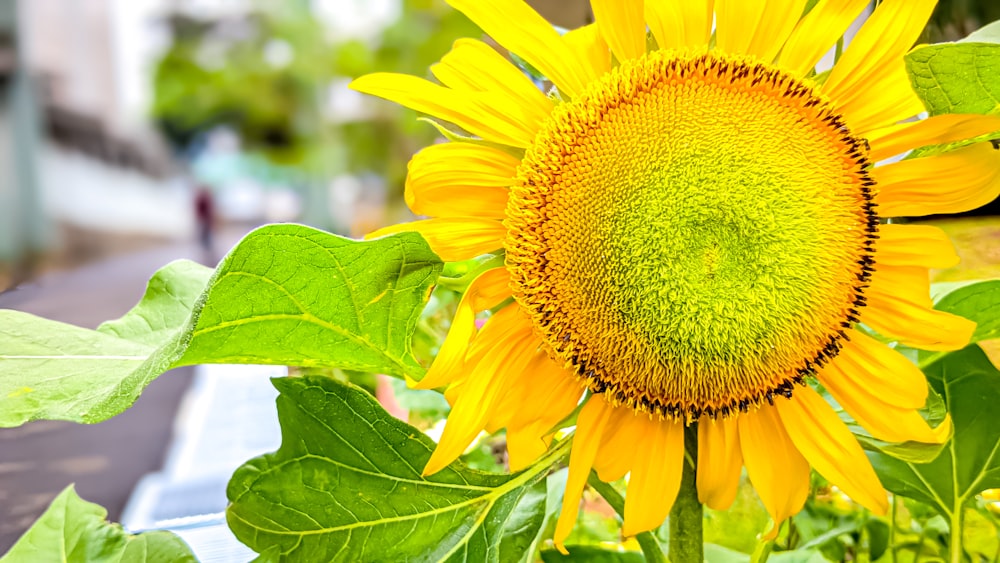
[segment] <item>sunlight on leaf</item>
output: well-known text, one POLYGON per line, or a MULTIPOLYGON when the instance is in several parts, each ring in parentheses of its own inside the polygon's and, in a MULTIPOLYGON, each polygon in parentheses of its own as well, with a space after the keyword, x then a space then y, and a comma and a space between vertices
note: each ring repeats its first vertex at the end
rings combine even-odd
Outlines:
POLYGON ((423 371, 410 352, 410 341, 420 313, 442 265, 418 234, 408 233, 361 243, 299 225, 271 225, 250 233, 229 253, 215 272, 187 261, 170 264, 154 276, 142 301, 129 313, 92 331, 14 311, 0 311, 0 427, 20 425, 29 420, 48 419, 93 423, 115 416, 130 406, 149 382, 173 367, 206 363, 264 364, 335 368, 418 377, 423 371))

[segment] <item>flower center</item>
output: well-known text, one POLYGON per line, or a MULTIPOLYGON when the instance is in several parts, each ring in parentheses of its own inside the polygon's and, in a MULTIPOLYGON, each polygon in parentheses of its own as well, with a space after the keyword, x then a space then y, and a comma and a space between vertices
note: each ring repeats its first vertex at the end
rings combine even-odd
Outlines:
POLYGON ((856 322, 873 261, 873 240, 878 227, 864 141, 852 136, 826 99, 806 84, 777 69, 751 60, 716 54, 686 55, 660 51, 621 64, 573 101, 560 105, 546 122, 520 166, 507 211, 506 265, 512 276, 515 298, 530 314, 551 355, 566 364, 613 403, 672 418, 729 415, 792 392, 793 386, 838 352, 845 330, 856 322))

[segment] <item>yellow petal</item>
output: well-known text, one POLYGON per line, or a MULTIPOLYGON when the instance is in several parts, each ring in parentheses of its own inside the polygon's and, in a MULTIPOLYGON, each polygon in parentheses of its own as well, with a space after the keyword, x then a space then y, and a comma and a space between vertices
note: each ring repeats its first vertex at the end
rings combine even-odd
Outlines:
POLYGON ((872 84, 861 97, 855 97, 838 107, 846 119, 847 125, 855 135, 867 135, 869 131, 892 125, 911 118, 925 111, 925 107, 910 85, 904 62, 901 60, 897 63, 886 67, 885 74, 873 79, 872 84))
POLYGON ((537 340, 529 333, 512 335, 495 346, 492 354, 483 357, 481 361, 468 365, 470 371, 462 392, 456 399, 449 414, 439 442, 423 471, 424 475, 436 473, 456 459, 469 445, 484 428, 499 397, 507 387, 511 376, 523 368, 537 347, 537 340))
POLYGON ((644 19, 644 0, 632 0, 628 1, 614 0, 591 0, 592 10, 601 35, 619 61, 639 58, 646 52, 646 25, 644 19))
POLYGON ((507 428, 506 439, 510 472, 518 472, 528 467, 546 452, 551 441, 551 436, 549 429, 538 423, 534 423, 516 428, 507 428))
POLYGON ((511 470, 516 471, 527 466, 546 450, 554 426, 569 415, 576 407, 584 390, 575 376, 550 359, 546 351, 539 351, 513 385, 518 391, 508 393, 497 408, 496 427, 506 427, 511 470))
POLYGON ((717 44, 720 49, 730 53, 754 55, 767 63, 773 61, 794 28, 805 7, 805 0, 716 0, 716 28, 717 44))
POLYGON ((467 260, 502 248, 506 230, 499 221, 475 218, 443 218, 416 221, 389 226, 366 235, 366 240, 401 232, 417 232, 421 234, 435 253, 444 261, 451 262, 467 260))
POLYGON ((489 270, 481 274, 470 284, 458 305, 447 335, 431 367, 420 381, 409 381, 411 386, 418 389, 432 389, 449 384, 462 376, 465 354, 476 331, 475 318, 477 313, 494 306, 511 296, 509 284, 509 275, 506 269, 501 267, 489 270))
POLYGON ((568 553, 563 544, 575 525, 583 491, 596 456, 606 424, 614 408, 608 405, 601 396, 592 396, 580 412, 569 462, 569 471, 561 509, 552 540, 561 553, 568 553))
POLYGON ((644 415, 632 416, 639 421, 635 426, 639 431, 633 433, 635 439, 630 442, 636 449, 635 460, 631 472, 626 495, 622 533, 626 537, 631 537, 639 533, 659 527, 667 517, 679 490, 683 466, 686 462, 684 452, 684 423, 667 420, 651 420, 644 415))
POLYGON ((715 0, 716 26, 716 46, 723 51, 732 54, 744 54, 749 52, 748 50, 754 38, 754 32, 766 10, 765 0, 715 0))
POLYGON ((844 33, 870 2, 869 0, 821 0, 818 4, 801 20, 785 44, 780 57, 780 65, 794 73, 801 76, 807 75, 844 33))
POLYGON ((701 48, 708 44, 712 28, 714 0, 686 0, 682 2, 659 0, 646 0, 645 5, 645 19, 660 49, 701 48))
POLYGON ((572 51, 584 59, 590 67, 592 74, 596 77, 611 71, 611 53, 607 45, 601 36, 597 24, 594 23, 572 30, 563 35, 562 39, 572 51))
POLYGON ((958 213, 974 209, 986 204, 1000 195, 1000 152, 989 143, 978 143, 939 155, 905 160, 873 169, 873 175, 878 183, 877 200, 879 215, 891 217, 917 216, 958 213))
POLYGON ((880 293, 890 293, 903 299, 928 306, 933 306, 930 297, 930 275, 928 269, 916 266, 881 263, 876 266, 877 271, 873 274, 870 285, 865 292, 874 291, 880 293))
POLYGON ((451 89, 414 76, 390 73, 375 73, 358 78, 351 83, 351 88, 361 92, 377 96, 455 124, 469 132, 490 141, 517 147, 529 147, 536 133, 538 125, 525 120, 516 100, 496 92, 470 92, 451 89))
POLYGON ((976 323, 950 313, 934 310, 930 296, 926 269, 910 267, 881 265, 873 277, 871 286, 865 290, 868 305, 862 312, 862 322, 883 335, 891 337, 906 345, 928 350, 943 351, 960 349, 967 345, 976 327, 976 323))
POLYGON ((777 398, 775 407, 792 442, 813 468, 855 501, 879 515, 884 515, 889 507, 887 495, 858 442, 830 405, 809 386, 796 388, 791 399, 777 398))
MULTIPOLYGON (((941 435, 939 430, 932 429, 914 408, 901 407, 885 401, 892 396, 881 395, 875 390, 865 384, 869 373, 852 374, 847 371, 851 368, 841 366, 838 356, 837 360, 818 371, 817 376, 819 381, 851 416, 875 438, 888 442, 897 443, 911 441, 927 443, 941 443, 948 438, 948 434, 941 435)), ((894 374, 887 372, 874 375, 878 379, 890 380, 894 374)))
POLYGON ((734 418, 720 418, 713 420, 704 416, 698 423, 698 437, 699 441, 697 475, 697 486, 700 501, 715 510, 725 510, 731 505, 737 494, 742 466, 742 459, 737 431, 737 424, 734 418))
POLYGON ((959 258, 951 241, 945 232, 937 227, 926 225, 898 224, 879 225, 876 259, 878 263, 900 266, 920 266, 928 268, 949 268, 959 263, 959 258))
POLYGON ((554 103, 534 85, 530 78, 513 65, 492 47, 479 40, 464 38, 456 41, 451 51, 443 57, 440 63, 431 66, 431 72, 444 84, 454 89, 475 92, 482 91, 500 93, 517 103, 507 109, 516 108, 518 115, 517 121, 537 130, 552 110, 554 103))
POLYGON ((575 53, 560 38, 554 27, 522 0, 448 0, 449 4, 466 15, 499 44, 521 57, 555 84, 563 92, 572 97, 583 90, 589 82, 597 78, 587 61, 575 53))
POLYGON ((806 0, 766 0, 766 7, 753 33, 753 37, 747 49, 747 53, 754 55, 766 62, 773 62, 791 34, 805 8, 806 0))
POLYGON ((851 42, 831 72, 822 88, 844 114, 853 133, 858 134, 880 127, 887 126, 922 112, 924 108, 910 86, 902 58, 916 42, 932 12, 937 0, 886 0, 879 5, 851 42))
POLYGON ((775 538, 782 522, 799 511, 808 497, 810 485, 809 481, 810 469, 805 459, 792 443, 774 408, 767 405, 754 413, 742 414, 736 417, 742 456, 750 479, 761 500, 774 522, 773 528, 765 537, 770 540, 775 538))
POLYGON ((502 219, 505 215, 509 187, 516 172, 518 160, 503 151, 469 143, 456 142, 432 145, 418 152, 411 160, 405 186, 404 197, 409 207, 414 213, 439 217, 473 217, 502 219))
POLYGON ((992 116, 973 114, 943 114, 912 122, 903 123, 875 130, 865 135, 871 146, 870 158, 876 162, 920 147, 952 143, 977 137, 1000 131, 1000 116, 992 116))
POLYGON ((632 469, 637 451, 634 445, 636 438, 636 430, 632 428, 637 418, 632 409, 619 407, 614 410, 605 429, 601 444, 593 467, 602 481, 611 482, 622 478, 632 469))
POLYGON ((842 349, 832 363, 830 368, 835 370, 844 381, 843 387, 864 389, 885 402, 901 408, 917 409, 924 406, 928 392, 926 378, 916 365, 900 353, 884 344, 856 330, 850 330, 848 334, 849 340, 842 340, 842 349))

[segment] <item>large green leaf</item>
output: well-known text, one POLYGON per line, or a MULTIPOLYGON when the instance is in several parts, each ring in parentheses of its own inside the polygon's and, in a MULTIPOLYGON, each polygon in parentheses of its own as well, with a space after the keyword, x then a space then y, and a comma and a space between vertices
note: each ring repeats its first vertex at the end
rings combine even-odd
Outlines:
POLYGON ((392 417, 367 393, 326 377, 281 378, 273 381, 281 393, 277 402, 283 438, 279 451, 251 460, 235 473, 227 491, 231 504, 226 514, 231 528, 238 538, 256 551, 277 547, 282 561, 458 561, 477 562, 519 560, 526 545, 530 545, 540 520, 520 502, 528 494, 544 513, 544 488, 537 488, 551 465, 568 451, 568 441, 560 444, 535 465, 516 475, 489 474, 471 470, 457 463, 431 476, 421 476, 421 470, 430 456, 435 444, 416 429, 392 417))
MULTIPOLYGON (((1000 338, 1000 280, 989 280, 985 281, 961 282, 934 284, 932 290, 936 309, 955 314, 976 322, 977 326, 970 343, 974 343, 1000 338)), ((918 356, 919 365, 926 366, 943 357, 948 352, 937 352, 919 351, 918 356)))
POLYGON ((183 541, 172 533, 159 531, 130 535, 118 525, 106 522, 107 511, 99 505, 81 499, 71 485, 57 496, 43 514, 0 561, 4 563, 22 563, 52 561, 99 563, 105 562, 112 563, 193 563, 197 560, 183 541))
POLYGON ((108 419, 129 407, 151 380, 173 367, 204 363, 250 363, 339 368, 419 377, 422 370, 410 352, 410 337, 442 264, 418 234, 407 233, 361 243, 298 225, 271 225, 252 232, 233 249, 215 272, 187 261, 170 264, 154 276, 141 303, 122 318, 91 331, 13 311, 0 311, 0 426, 15 426, 34 419, 54 419, 93 423, 108 419))
POLYGON ((972 345, 963 350, 946 355, 925 369, 931 384, 944 397, 955 428, 954 436, 939 456, 931 462, 923 464, 910 463, 879 453, 869 453, 870 458, 885 487, 895 493, 929 504, 947 518, 953 518, 978 493, 985 489, 1000 487, 1000 428, 992 413, 1000 400, 1000 374, 978 346, 972 345))

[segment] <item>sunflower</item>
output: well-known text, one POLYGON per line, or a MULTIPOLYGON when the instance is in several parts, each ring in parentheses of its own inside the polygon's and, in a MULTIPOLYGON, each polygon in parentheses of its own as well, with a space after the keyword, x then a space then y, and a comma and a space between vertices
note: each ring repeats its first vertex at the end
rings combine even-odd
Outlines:
POLYGON ((915 148, 964 140, 1000 130, 1000 118, 971 115, 921 116, 925 109, 910 87, 902 57, 918 38, 935 5, 933 0, 886 0, 874 11, 829 72, 816 74, 815 65, 864 10, 869 0, 821 0, 806 13, 807 0, 592 0, 596 23, 561 34, 521 0, 447 0, 546 81, 540 85, 484 41, 463 38, 430 70, 437 81, 383 72, 359 78, 352 87, 431 115, 451 141, 419 151, 410 162, 404 197, 413 212, 432 217, 375 232, 419 231, 445 262, 494 254, 465 292, 439 354, 418 388, 445 388, 453 409, 424 474, 436 473, 460 455, 481 431, 506 428, 511 469, 523 468, 545 452, 558 425, 579 408, 563 505, 554 538, 560 549, 573 526, 589 471, 608 482, 629 475, 622 531, 627 537, 662 524, 676 496, 685 459, 685 434, 698 443, 697 490, 703 504, 723 510, 734 500, 743 467, 777 528, 807 500, 811 467, 863 506, 884 514, 888 498, 859 444, 838 416, 832 401, 881 441, 942 443, 952 431, 949 422, 932 429, 919 413, 929 394, 925 377, 909 359, 871 335, 925 350, 954 350, 967 345, 975 324, 931 307, 928 269, 954 266, 959 259, 945 233, 932 226, 889 223, 885 219, 965 211, 986 204, 1000 192, 996 154, 986 142, 923 158, 894 158, 915 148), (489 318, 479 330, 475 319, 487 310, 489 318))

